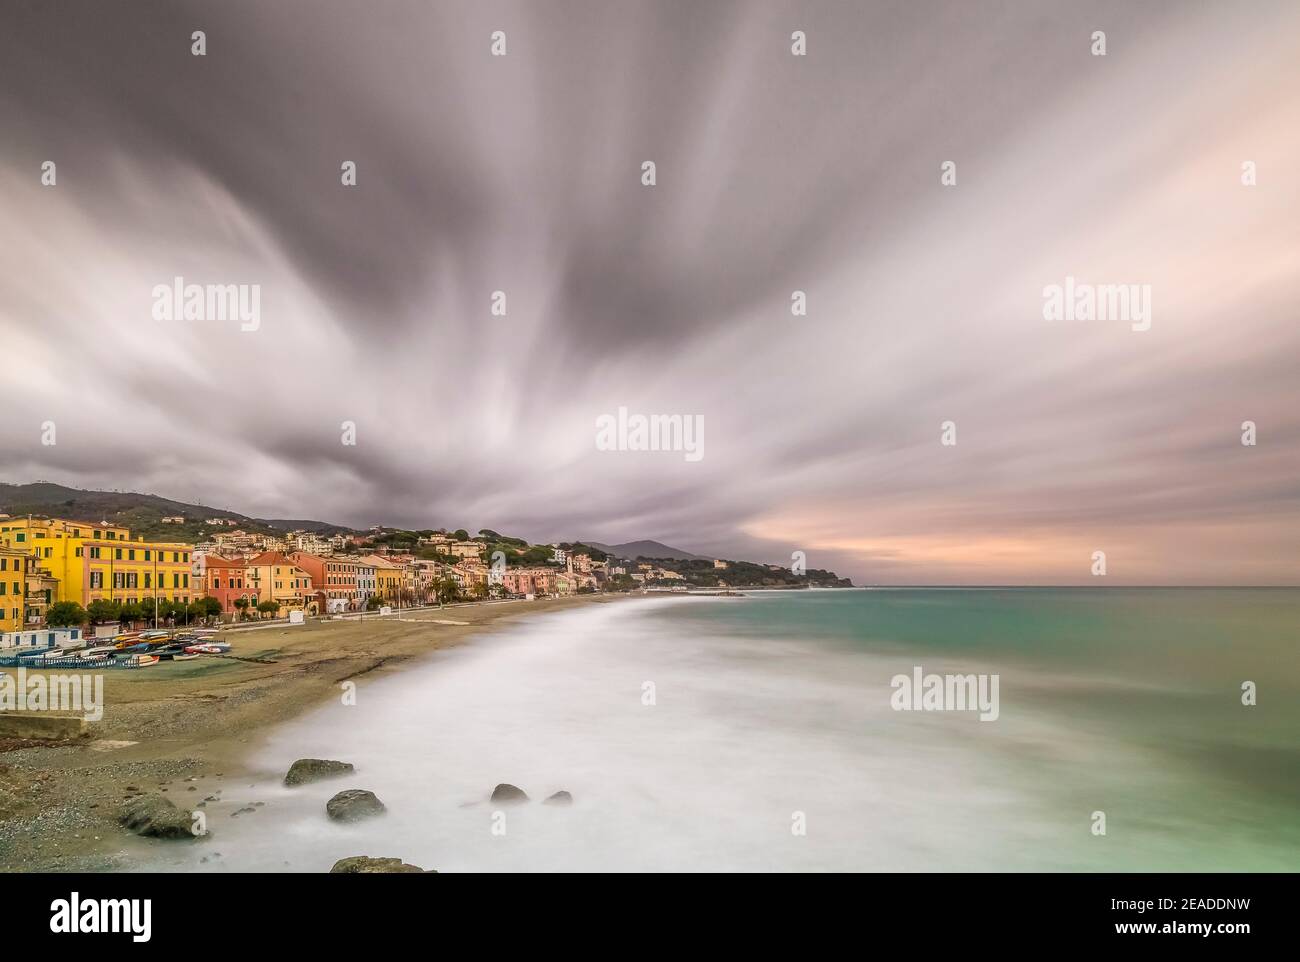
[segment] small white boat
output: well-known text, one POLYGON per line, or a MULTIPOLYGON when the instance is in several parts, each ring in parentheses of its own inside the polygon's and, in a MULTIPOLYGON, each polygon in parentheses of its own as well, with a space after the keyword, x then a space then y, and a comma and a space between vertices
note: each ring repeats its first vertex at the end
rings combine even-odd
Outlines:
POLYGON ((223 642, 212 642, 188 646, 183 650, 187 653, 194 654, 223 654, 231 651, 231 644, 223 642))

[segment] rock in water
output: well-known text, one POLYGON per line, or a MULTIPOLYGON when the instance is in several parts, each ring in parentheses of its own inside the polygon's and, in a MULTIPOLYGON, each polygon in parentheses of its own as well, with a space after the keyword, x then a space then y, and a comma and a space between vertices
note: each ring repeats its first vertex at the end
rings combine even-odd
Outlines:
POLYGON ((386 811, 385 806, 371 791, 352 789, 339 792, 328 801, 326 807, 328 816, 333 820, 350 822, 382 814, 386 811))
POLYGON ((523 790, 513 785, 506 783, 501 783, 496 786, 491 795, 490 802, 504 804, 515 804, 528 802, 529 798, 523 790))
POLYGON ((563 791, 556 792, 544 800, 542 804, 567 806, 573 803, 572 795, 567 791, 563 791))
POLYGON ((339 761, 307 758, 295 760, 285 777, 284 784, 290 786, 305 784, 319 780, 353 773, 355 768, 352 764, 339 761))
MULTIPOLYGON (((398 858, 355 856, 338 860, 330 870, 330 874, 367 874, 426 873, 424 869, 417 866, 405 863, 398 858)), ((427 870, 428 874, 437 874, 435 870, 427 870)))
POLYGON ((119 820, 127 829, 141 836, 168 839, 195 838, 191 813, 178 808, 168 799, 156 794, 146 794, 133 797, 124 804, 119 820))

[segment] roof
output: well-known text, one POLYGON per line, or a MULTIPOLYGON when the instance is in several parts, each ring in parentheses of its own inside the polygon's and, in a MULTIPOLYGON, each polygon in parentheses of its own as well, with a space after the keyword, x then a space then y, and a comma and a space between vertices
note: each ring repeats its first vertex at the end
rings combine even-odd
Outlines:
POLYGON ((295 566, 296 562, 293 558, 287 557, 283 552, 277 551, 266 551, 246 561, 245 565, 251 566, 268 565, 277 565, 275 564, 295 566))
POLYGON ((209 554, 204 556, 204 563, 207 567, 230 568, 243 568, 247 566, 248 562, 241 560, 232 560, 216 554, 209 554))

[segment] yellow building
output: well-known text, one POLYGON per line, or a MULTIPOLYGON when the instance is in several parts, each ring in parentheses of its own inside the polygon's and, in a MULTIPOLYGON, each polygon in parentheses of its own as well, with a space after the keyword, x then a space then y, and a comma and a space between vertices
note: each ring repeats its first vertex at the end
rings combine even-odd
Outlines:
POLYGON ((257 602, 273 600, 281 604, 281 616, 287 610, 304 609, 313 614, 318 607, 311 575, 280 551, 268 551, 245 561, 246 582, 257 592, 257 602))
POLYGON ((393 563, 378 555, 368 555, 361 558, 362 563, 375 568, 375 594, 386 601, 396 602, 400 598, 400 593, 405 586, 403 567, 393 563))
POLYGON ((132 540, 128 527, 55 519, 13 518, 0 520, 0 547, 26 554, 42 572, 46 586, 56 586, 50 601, 72 601, 85 606, 96 600, 136 603, 155 599, 188 602, 200 594, 200 585, 190 586, 192 545, 132 540))
POLYGON ((20 631, 25 625, 26 589, 26 570, 29 559, 25 553, 12 549, 0 547, 0 632, 20 631))

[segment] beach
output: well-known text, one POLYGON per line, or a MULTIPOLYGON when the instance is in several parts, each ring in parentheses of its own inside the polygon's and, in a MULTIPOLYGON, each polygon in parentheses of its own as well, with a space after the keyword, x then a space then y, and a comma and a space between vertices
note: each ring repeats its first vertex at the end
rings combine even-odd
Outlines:
POLYGON ((1300 612, 1300 592, 1287 590, 917 589, 744 592, 741 597, 660 597, 558 610, 409 663, 405 670, 360 678, 355 706, 329 701, 271 731, 247 756, 248 779, 230 785, 213 806, 212 840, 170 844, 135 838, 126 847, 150 871, 321 873, 350 856, 391 857, 438 872, 995 871, 1277 871, 1300 865, 1296 767, 1297 675, 1289 629, 1300 612), (948 704, 941 710, 898 710, 894 681, 925 674, 997 677, 997 711, 948 704), (328 799, 348 788, 372 791, 387 808, 382 816, 344 825, 325 817, 328 799), (355 773, 295 788, 282 785, 284 770, 297 758, 332 758, 355 764, 355 773), (530 801, 506 806, 488 799, 501 782, 519 787, 530 801), (1242 681, 1259 682, 1259 704, 1242 704, 1242 681), (563 791, 571 805, 544 804, 563 791))
POLYGON ((1291 871, 1300 863, 1296 729, 1300 687, 1291 628, 1300 613, 1300 591, 1285 589, 897 589, 583 599, 455 608, 412 615, 426 622, 336 623, 235 634, 235 654, 252 659, 187 683, 161 666, 108 679, 108 713, 84 744, 6 752, 4 785, 22 785, 24 813, 2 822, 4 869, 326 873, 339 860, 366 854, 443 872, 666 871, 1291 871), (117 828, 117 811, 132 793, 161 793, 188 812, 202 810, 211 834, 201 838, 139 838, 117 828), (995 682, 966 704, 899 699, 899 687, 963 675, 995 682), (371 792, 384 804, 382 815, 344 824, 327 817, 327 802, 347 789, 371 792), (339 777, 287 787, 284 773, 301 758, 334 759, 356 767, 339 777), (526 793, 528 801, 506 806, 489 798, 503 782, 526 793), (1245 682, 1258 685, 1259 699, 1243 699, 1245 682))
POLYGON ((117 823, 123 801, 133 794, 161 792, 182 808, 213 795, 225 785, 246 781, 246 760, 275 727, 339 696, 343 682, 367 680, 393 672, 433 652, 465 643, 477 634, 543 613, 618 602, 621 596, 579 596, 565 599, 457 605, 390 616, 222 632, 222 638, 233 643, 232 657, 206 657, 184 663, 166 663, 140 670, 103 672, 105 703, 102 721, 87 724, 84 736, 62 744, 0 739, 0 871, 103 871, 131 869, 134 861, 122 851, 128 834, 117 823))

